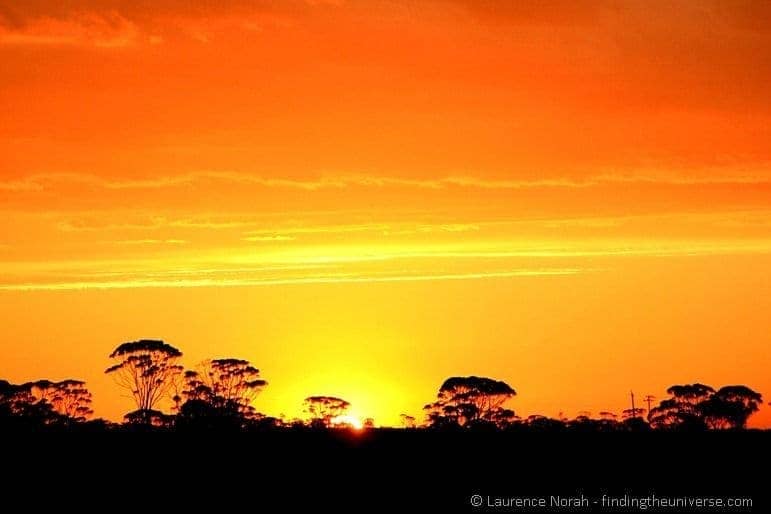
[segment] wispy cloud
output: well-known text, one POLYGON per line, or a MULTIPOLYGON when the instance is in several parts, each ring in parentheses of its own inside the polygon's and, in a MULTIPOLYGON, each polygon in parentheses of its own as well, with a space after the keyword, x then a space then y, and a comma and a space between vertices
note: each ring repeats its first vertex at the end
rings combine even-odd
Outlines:
POLYGON ((296 237, 283 235, 266 235, 264 236, 251 236, 242 238, 243 241, 252 242, 266 242, 287 241, 291 241, 296 240, 296 237))
POLYGON ((93 47, 112 48, 164 42, 163 34, 181 35, 208 44, 215 36, 224 31, 243 30, 257 33, 267 28, 292 26, 306 15, 320 8, 342 6, 345 0, 284 0, 269 2, 256 2, 248 0, 220 0, 216 2, 188 2, 176 0, 156 0, 152 2, 68 0, 32 0, 23 2, 0 2, 0 45, 88 46, 93 47))
POLYGON ((387 236, 439 232, 456 233, 480 230, 480 224, 470 223, 444 223, 430 224, 400 221, 388 223, 372 223, 341 225, 330 225, 261 229, 246 232, 247 237, 243 237, 243 241, 280 241, 295 240, 297 235, 320 234, 340 234, 362 232, 373 232, 382 234, 387 236))
POLYGON ((235 214, 228 216, 210 216, 206 215, 187 217, 151 216, 136 216, 128 221, 116 222, 107 219, 102 215, 88 214, 69 216, 65 219, 60 220, 55 224, 59 230, 66 232, 86 232, 126 230, 137 231, 143 231, 170 228, 193 229, 210 229, 214 230, 242 228, 249 227, 259 224, 262 217, 254 215, 241 215, 235 214))
MULTIPOLYGON (((0 182, 0 190, 15 191, 40 191, 50 189, 59 184, 81 185, 96 188, 112 190, 149 189, 169 188, 187 186, 209 182, 220 182, 241 185, 250 185, 266 187, 311 190, 326 188, 343 188, 355 182, 344 178, 323 178, 316 180, 301 180, 278 178, 268 178, 245 173, 223 172, 210 172, 196 172, 170 176, 163 176, 148 178, 106 178, 91 174, 69 173, 54 173, 34 174, 24 178, 0 182)), ((368 181, 362 179, 361 184, 367 185, 368 181)))
POLYGON ((57 228, 64 232, 86 232, 103 231, 126 230, 151 230, 169 226, 169 220, 164 217, 137 218, 133 220, 121 222, 116 222, 106 221, 100 217, 73 217, 73 218, 62 220, 56 223, 57 228))
POLYGON ((159 37, 143 33, 135 23, 114 11, 100 13, 90 12, 74 12, 63 18, 43 16, 28 20, 25 24, 18 26, 0 25, 0 45, 35 46, 92 46, 102 48, 120 48, 134 45, 140 42, 155 44, 161 41, 159 37))
POLYGON ((57 291, 94 289, 98 290, 113 289, 156 288, 226 287, 267 286, 303 284, 399 282, 416 281, 463 280, 526 277, 573 275, 588 271, 584 269, 576 268, 554 269, 556 268, 538 269, 534 268, 493 272, 418 274, 396 274, 388 276, 360 275, 348 275, 344 274, 272 279, 252 278, 210 278, 167 280, 125 280, 34 283, 10 284, 0 284, 0 290, 9 291, 57 291))
POLYGON ((595 267, 601 262, 603 266, 614 267, 617 259, 637 258, 704 257, 731 255, 771 254, 771 240, 714 242, 704 241, 607 241, 600 243, 512 243, 496 245, 472 244, 420 245, 415 247, 369 246, 347 247, 294 247, 271 251, 198 254, 166 260, 161 259, 45 262, 5 262, 0 290, 16 291, 83 289, 115 289, 157 287, 221 287, 321 283, 380 282, 476 279, 533 276, 568 275, 604 269, 595 267))
POLYGON ((107 242, 107 244, 124 245, 128 246, 141 245, 183 245, 188 243, 188 240, 178 239, 139 239, 137 240, 124 240, 107 242))
POLYGON ((426 189, 466 188, 489 189, 579 188, 618 184, 707 185, 744 185, 771 184, 771 177, 765 175, 742 175, 730 174, 721 176, 691 177, 644 175, 622 175, 602 174, 579 179, 573 178, 535 179, 495 179, 465 176, 452 176, 424 179, 411 179, 398 177, 355 175, 326 176, 315 179, 270 178, 248 173, 206 171, 169 176, 146 178, 106 178, 91 174, 63 173, 33 174, 24 178, 0 181, 0 190, 15 192, 31 192, 55 189, 59 185, 74 185, 109 190, 134 190, 168 188, 202 185, 213 182, 269 188, 296 189, 310 191, 356 187, 400 187, 426 189))
POLYGON ((275 228, 254 230, 246 233, 250 240, 268 240, 260 238, 283 237, 290 235, 315 234, 326 234, 377 231, 387 230, 392 225, 385 223, 367 223, 363 224, 331 225, 275 228))
MULTIPOLYGON (((447 232, 457 232, 478 231, 480 228, 478 224, 462 223, 453 223, 449 224, 441 224, 435 227, 440 230, 447 232)), ((435 226, 427 225, 423 225, 421 228, 425 227, 428 231, 434 230, 435 226)))
POLYGON ((345 0, 305 0, 306 4, 313 6, 322 6, 326 5, 338 7, 345 4, 345 0))
POLYGON ((477 223, 452 223, 440 224, 412 224, 406 223, 396 224, 381 232, 386 236, 394 236, 420 234, 441 232, 450 233, 457 233, 475 231, 479 231, 483 225, 487 225, 496 224, 493 222, 481 222, 477 223))

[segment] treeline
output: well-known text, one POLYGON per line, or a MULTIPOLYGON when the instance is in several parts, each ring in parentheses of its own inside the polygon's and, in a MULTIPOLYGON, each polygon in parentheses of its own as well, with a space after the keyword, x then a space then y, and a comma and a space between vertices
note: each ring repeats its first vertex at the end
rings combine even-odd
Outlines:
MULTIPOLYGON (((16 385, 0 379, 0 428, 26 430, 171 430, 223 431, 364 429, 374 428, 373 419, 359 421, 345 415, 351 405, 342 398, 317 395, 307 397, 303 403, 307 419, 286 420, 267 416, 256 411, 251 403, 268 384, 260 375, 260 371, 245 360, 229 358, 207 360, 194 369, 185 369, 180 363, 182 352, 163 341, 141 340, 120 344, 109 356, 114 363, 104 371, 134 400, 136 409, 126 414, 122 425, 92 418, 92 397, 84 382, 77 380, 54 382, 45 379, 16 385), (171 402, 171 412, 160 411, 159 404, 171 402)), ((652 407, 653 396, 644 397, 649 409, 634 407, 623 411, 620 417, 611 412, 600 412, 597 418, 585 412, 572 419, 533 415, 523 419, 504 405, 517 393, 508 383, 484 377, 450 377, 441 386, 435 400, 423 407, 425 420, 404 414, 400 415, 403 427, 410 430, 473 431, 529 431, 548 432, 571 431, 599 432, 667 430, 678 431, 741 430, 746 428, 747 420, 762 404, 762 395, 743 385, 730 385, 716 389, 700 383, 672 386, 667 391, 669 397, 652 407)))
MULTIPOLYGON (((748 418, 762 405, 762 395, 743 385, 729 385, 716 390, 708 385, 698 384, 675 385, 667 389, 668 397, 649 410, 633 407, 623 411, 620 417, 610 411, 600 412, 598 418, 592 418, 589 413, 581 413, 575 419, 553 418, 535 415, 522 419, 511 410, 503 407, 504 403, 517 394, 507 383, 487 378, 473 377, 452 377, 442 384, 436 401, 423 407, 427 414, 427 427, 441 429, 469 429, 477 428, 507 430, 526 429, 542 431, 574 430, 579 431, 631 431, 664 430, 698 431, 711 430, 740 430, 746 428, 748 418)), ((415 420, 406 418, 406 424, 414 424, 415 420)), ((653 397, 647 396, 646 400, 652 403, 653 397)))

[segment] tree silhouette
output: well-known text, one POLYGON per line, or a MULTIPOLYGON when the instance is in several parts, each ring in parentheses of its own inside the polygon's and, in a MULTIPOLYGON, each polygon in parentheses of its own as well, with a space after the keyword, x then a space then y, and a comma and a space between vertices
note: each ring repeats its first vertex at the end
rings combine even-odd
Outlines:
POLYGON ((260 371, 245 360, 231 358, 207 360, 202 363, 199 370, 186 373, 185 377, 187 386, 183 394, 195 398, 202 396, 206 397, 216 406, 236 405, 242 410, 250 409, 250 404, 268 383, 259 376, 260 371))
POLYGON ((40 415, 39 408, 35 406, 35 400, 28 387, 17 385, 4 380, 0 380, 0 423, 6 427, 20 427, 26 425, 42 424, 45 418, 40 415))
POLYGON ((632 408, 626 409, 622 411, 622 420, 628 420, 636 418, 641 418, 644 413, 645 415, 646 409, 642 408, 636 408, 632 408))
POLYGON ((560 431, 566 428, 566 426, 564 422, 558 419, 551 418, 541 415, 536 414, 528 416, 524 423, 527 428, 534 431, 547 432, 551 432, 560 431))
POLYGON ((573 431, 584 432, 596 432, 608 429, 614 426, 613 423, 606 420, 594 419, 590 417, 586 411, 582 412, 575 419, 568 422, 567 427, 573 431))
MULTIPOLYGON (((661 401, 659 405, 651 409, 647 416, 649 427, 645 426, 639 417, 645 409, 628 409, 623 412, 624 421, 623 425, 631 429, 639 429, 680 430, 695 431, 711 429, 745 429, 749 416, 758 410, 762 400, 761 394, 743 385, 724 386, 716 392, 710 385, 695 383, 694 384, 674 385, 666 390, 670 397, 661 401)), ((647 395, 646 402, 652 401, 654 397, 647 395)))
POLYGON ((695 384, 675 385, 668 388, 667 392, 671 397, 661 401, 659 405, 651 410, 648 415, 648 420, 653 428, 662 429, 695 430, 705 430, 707 426, 702 413, 701 404, 714 393, 714 389, 707 385, 696 383, 695 384))
POLYGON ((406 414, 402 413, 400 416, 401 423, 403 427, 408 429, 412 429, 416 428, 416 420, 413 416, 406 414))
POLYGON ((15 385, 5 380, 0 380, 0 416, 4 420, 13 416, 17 409, 17 404, 20 400, 19 396, 20 392, 18 386, 15 385))
POLYGON ((428 414, 429 424, 435 428, 458 426, 469 426, 481 423, 494 423, 502 417, 500 411, 501 405, 517 393, 505 382, 484 377, 470 376, 468 377, 452 377, 446 380, 441 386, 437 397, 437 401, 424 407, 428 414))
POLYGON ((10 383, 4 380, 0 380, 0 425, 12 428, 32 428, 62 424, 70 420, 61 414, 57 413, 49 402, 37 398, 33 395, 31 383, 27 383, 19 385, 10 383))
POLYGON ((156 340, 141 340, 121 344, 110 354, 110 358, 117 360, 116 364, 106 369, 105 373, 114 375, 118 384, 129 391, 137 406, 136 414, 141 418, 143 412, 147 415, 146 423, 151 424, 150 414, 156 404, 168 394, 173 385, 175 377, 182 373, 182 367, 177 363, 182 354, 178 349, 162 341, 156 340))
POLYGON ((350 403, 340 398, 328 396, 309 396, 304 401, 304 406, 311 419, 311 426, 318 427, 329 427, 332 419, 345 413, 350 406, 350 403))
POLYGON ((161 411, 150 409, 140 409, 127 413, 124 417, 124 421, 131 426, 137 426, 141 429, 149 426, 161 428, 170 428, 172 425, 174 420, 174 416, 165 414, 161 411))
POLYGON ((715 390, 710 386, 699 383, 694 384, 678 385, 671 386, 666 392, 672 396, 684 405, 696 406, 702 401, 709 397, 715 390))
POLYGON ((698 405, 708 427, 712 429, 741 429, 746 427, 746 422, 750 415, 758 410, 762 400, 762 395, 743 385, 734 385, 723 387, 698 405))
POLYGON ((245 360, 229 358, 204 361, 199 367, 199 371, 188 371, 184 373, 185 385, 183 394, 187 401, 180 407, 179 420, 182 424, 213 428, 235 428, 243 426, 244 421, 255 417, 255 412, 251 402, 268 383, 259 376, 259 370, 245 360))
POLYGON ((489 413, 486 419, 488 421, 495 427, 501 429, 506 429, 519 421, 520 419, 512 409, 496 408, 489 413))
POLYGON ((71 422, 84 422, 94 413, 91 408, 92 394, 87 390, 83 381, 69 379, 59 382, 53 382, 49 380, 40 380, 24 384, 24 387, 28 387, 32 396, 39 402, 47 402, 53 410, 71 422))
POLYGON ((619 424, 617 420, 618 416, 614 413, 609 411, 600 411, 599 414, 600 418, 598 422, 598 426, 602 431, 608 431, 617 430, 619 424))

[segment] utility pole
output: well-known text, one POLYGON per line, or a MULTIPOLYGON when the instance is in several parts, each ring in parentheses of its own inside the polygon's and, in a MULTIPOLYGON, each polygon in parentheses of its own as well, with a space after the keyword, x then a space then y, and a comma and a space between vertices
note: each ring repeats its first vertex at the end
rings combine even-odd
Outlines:
POLYGON ((634 399, 634 395, 633 391, 630 390, 631 402, 631 410, 632 418, 636 418, 637 417, 637 413, 635 407, 634 399))
POLYGON ((647 395, 644 399, 644 400, 647 404, 648 408, 648 413, 650 413, 651 409, 651 404, 654 399, 655 401, 655 396, 651 395, 647 395))

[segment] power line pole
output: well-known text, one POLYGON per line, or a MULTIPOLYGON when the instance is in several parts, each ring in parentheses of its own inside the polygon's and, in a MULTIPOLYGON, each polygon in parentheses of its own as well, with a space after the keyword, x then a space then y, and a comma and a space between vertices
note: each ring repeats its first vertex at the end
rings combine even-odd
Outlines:
POLYGON ((635 407, 634 399, 634 395, 633 391, 630 390, 631 402, 631 412, 632 418, 636 418, 637 417, 637 413, 635 407))
POLYGON ((644 399, 644 400, 647 404, 648 408, 648 413, 650 413, 651 409, 651 404, 654 399, 655 401, 655 396, 648 394, 644 399))

